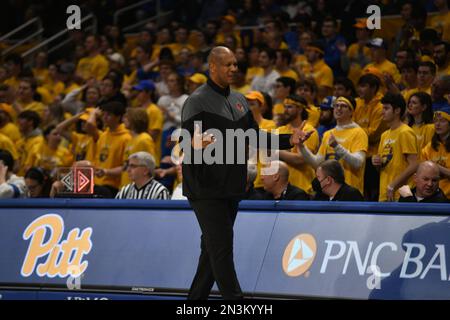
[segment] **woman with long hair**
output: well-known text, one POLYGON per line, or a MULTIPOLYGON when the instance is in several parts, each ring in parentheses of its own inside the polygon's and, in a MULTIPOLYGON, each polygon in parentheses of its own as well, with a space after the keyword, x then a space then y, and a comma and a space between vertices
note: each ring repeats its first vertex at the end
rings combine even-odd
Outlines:
POLYGON ((441 189, 447 198, 450 198, 450 108, 436 112, 435 111, 434 120, 435 132, 430 143, 422 150, 421 160, 425 161, 429 160, 439 164, 440 173, 441 177, 439 185, 441 189))
POLYGON ((408 101, 406 117, 407 117, 407 124, 413 129, 415 133, 417 138, 418 150, 422 150, 431 140, 433 136, 435 131, 433 122, 432 101, 431 96, 424 92, 418 92, 411 95, 408 101))

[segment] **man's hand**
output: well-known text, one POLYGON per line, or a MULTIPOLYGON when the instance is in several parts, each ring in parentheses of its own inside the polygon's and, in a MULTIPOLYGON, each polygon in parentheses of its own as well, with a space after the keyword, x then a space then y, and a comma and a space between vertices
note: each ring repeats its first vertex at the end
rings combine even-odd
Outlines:
POLYGON ((194 132, 194 136, 192 139, 192 145, 194 149, 194 150, 198 150, 203 149, 209 145, 210 144, 215 142, 215 137, 211 134, 207 134, 206 132, 202 134, 200 131, 200 127, 196 124, 194 132))
POLYGON ((334 148, 338 145, 337 141, 334 135, 332 134, 330 134, 328 142, 329 146, 330 146, 334 148))
POLYGON ((106 169, 100 168, 96 168, 95 171, 95 175, 100 178, 106 175, 106 169))
POLYGON ((387 200, 391 202, 395 201, 394 195, 395 193, 395 189, 390 185, 388 185, 387 188, 387 200))
POLYGON ((308 140, 311 135, 312 135, 313 131, 305 132, 303 129, 306 123, 304 120, 299 128, 295 128, 294 127, 293 132, 290 138, 290 144, 293 146, 298 145, 300 148, 306 140, 308 140))
POLYGON ((398 190, 399 193, 401 197, 408 197, 413 196, 413 194, 411 188, 410 189, 409 185, 405 185, 401 187, 398 190))

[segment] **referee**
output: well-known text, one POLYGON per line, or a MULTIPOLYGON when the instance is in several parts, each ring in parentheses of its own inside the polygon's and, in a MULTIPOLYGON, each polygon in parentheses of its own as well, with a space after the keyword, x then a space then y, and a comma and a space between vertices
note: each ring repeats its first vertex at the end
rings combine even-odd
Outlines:
MULTIPOLYGON (((238 209, 238 204, 245 194, 247 171, 247 162, 239 164, 236 160, 231 164, 225 160, 221 163, 206 164, 203 160, 200 164, 188 163, 185 156, 182 167, 183 177, 183 193, 188 199, 195 213, 202 232, 201 241, 201 252, 196 273, 190 288, 188 299, 192 300, 207 299, 215 280, 224 299, 231 300, 242 299, 243 295, 236 275, 233 258, 233 227, 238 209)), ((207 82, 196 90, 186 101, 182 110, 182 128, 188 131, 193 138, 191 145, 191 154, 202 152, 207 145, 215 142, 215 138, 211 134, 201 133, 195 122, 201 122, 202 131, 213 129, 220 131, 223 138, 223 159, 227 159, 226 154, 226 146, 235 145, 234 141, 227 141, 226 129, 245 130, 253 129, 259 135, 259 128, 252 115, 244 96, 239 93, 230 90, 230 84, 237 69, 237 61, 232 51, 225 47, 216 47, 211 50, 208 60, 210 77, 207 82)), ((278 138, 280 149, 289 149, 300 140, 301 131, 295 130, 293 135, 280 135, 276 137, 266 133, 270 145, 270 139, 278 138)), ((234 148, 234 160, 246 150, 234 148)))
POLYGON ((155 169, 155 161, 152 155, 148 152, 140 151, 130 155, 126 164, 126 169, 132 183, 123 186, 116 196, 116 199, 148 199, 170 200, 169 193, 167 188, 152 177, 155 169))

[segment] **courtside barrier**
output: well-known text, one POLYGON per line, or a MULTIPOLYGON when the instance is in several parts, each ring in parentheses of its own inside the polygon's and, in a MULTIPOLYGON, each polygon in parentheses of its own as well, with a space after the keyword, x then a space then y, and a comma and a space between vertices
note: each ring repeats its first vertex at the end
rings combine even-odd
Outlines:
MULTIPOLYGON (((450 232, 450 205, 438 204, 369 203, 242 201, 235 227, 235 261, 242 288, 247 297, 268 298, 418 299, 450 299, 450 232)), ((153 201, 78 199, 27 200, 1 200, 0 208, 0 299, 184 299, 193 277, 200 250, 199 245, 200 229, 187 201, 153 201)))

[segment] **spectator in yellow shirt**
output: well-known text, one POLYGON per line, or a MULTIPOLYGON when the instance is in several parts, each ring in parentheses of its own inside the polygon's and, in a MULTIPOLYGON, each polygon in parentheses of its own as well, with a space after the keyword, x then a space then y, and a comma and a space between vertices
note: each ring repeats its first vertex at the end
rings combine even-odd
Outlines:
POLYGON ((157 166, 159 166, 161 158, 161 148, 162 130, 164 122, 164 115, 160 108, 152 101, 152 96, 154 96, 155 86, 153 82, 149 80, 143 80, 138 85, 133 87, 134 91, 138 93, 136 97, 137 105, 138 108, 143 108, 147 111, 148 119, 148 132, 153 140, 155 144, 154 151, 154 156, 157 166))
POLYGON ((348 77, 355 86, 362 73, 363 68, 371 61, 371 51, 366 45, 374 31, 367 28, 367 19, 360 19, 354 25, 357 42, 353 43, 347 48, 344 42, 337 42, 336 44, 337 48, 341 51, 341 66, 344 71, 348 71, 348 77))
POLYGON ((422 149, 421 159, 424 161, 432 161, 438 165, 439 167, 441 179, 440 178, 439 186, 447 198, 450 198, 450 108, 447 108, 441 111, 435 112, 434 120, 435 132, 431 142, 422 149))
POLYGON ((432 100, 430 95, 424 92, 418 92, 411 95, 407 105, 407 122, 409 126, 413 129, 416 135, 418 147, 418 152, 419 159, 421 150, 430 142, 434 134, 433 114, 432 107, 432 100))
POLYGON ((99 40, 98 36, 94 35, 88 35, 85 40, 85 49, 87 56, 81 59, 78 63, 76 71, 77 76, 81 77, 83 80, 87 80, 93 78, 99 81, 103 79, 106 75, 108 71, 109 67, 108 61, 99 51, 99 40))
POLYGON ((434 0, 434 5, 438 8, 438 13, 429 17, 427 25, 436 30, 440 35, 442 39, 446 41, 450 41, 450 13, 447 0, 434 0))
POLYGON ((418 153, 416 136, 413 130, 407 125, 402 122, 406 107, 406 104, 401 94, 396 94, 388 93, 382 98, 383 110, 383 120, 388 124, 389 129, 382 134, 377 155, 372 156, 372 164, 380 170, 380 178, 379 201, 398 201, 399 195, 397 189, 405 184, 410 176, 415 172, 417 164, 418 153))
POLYGON ((19 155, 18 175, 23 176, 28 169, 33 165, 32 159, 30 155, 32 154, 34 148, 41 143, 44 139, 42 135, 42 131, 39 129, 40 121, 41 121, 39 115, 35 111, 27 110, 22 112, 18 116, 18 126, 21 133, 22 137, 17 143, 17 148, 19 155))
POLYGON ((296 71, 290 67, 292 60, 292 56, 291 52, 287 49, 280 49, 276 50, 276 55, 275 66, 276 70, 280 75, 282 77, 288 77, 292 78, 296 81, 298 81, 299 77, 296 71))
MULTIPOLYGON (((284 117, 287 124, 277 129, 279 134, 287 134, 292 133, 295 128, 299 128, 310 133, 311 137, 304 143, 311 151, 315 153, 319 146, 319 137, 316 129, 306 122, 309 116, 307 109, 307 103, 306 99, 298 95, 293 94, 288 96, 284 101, 284 105, 285 113, 284 117)), ((292 185, 302 189, 306 192, 310 194, 312 193, 312 187, 311 183, 314 178, 314 168, 305 160, 303 155, 299 151, 297 146, 295 146, 290 150, 283 150, 279 151, 279 159, 287 163, 289 168, 289 181, 292 185)))
POLYGON ((58 124, 56 128, 59 133, 67 139, 71 144, 71 151, 75 161, 79 161, 86 160, 92 162, 95 160, 96 148, 96 143, 101 133, 97 127, 96 116, 92 114, 96 111, 92 108, 89 108, 84 111, 58 124), (71 131, 69 130, 75 123, 75 130, 71 131))
POLYGON ((349 96, 354 98, 356 96, 356 92, 355 87, 352 81, 348 78, 336 78, 334 82, 333 95, 334 97, 345 96, 349 96))
POLYGON ((450 73, 450 54, 449 56, 450 49, 450 45, 448 42, 444 41, 440 41, 434 44, 433 57, 435 63, 438 68, 437 74, 438 76, 449 75, 450 73))
POLYGON ((316 84, 313 80, 306 80, 299 83, 296 90, 296 94, 306 99, 307 103, 308 118, 307 123, 316 128, 318 126, 320 115, 320 108, 316 107, 318 99, 318 88, 316 84))
POLYGON ((236 38, 238 47, 242 45, 242 41, 240 36, 240 32, 238 30, 234 30, 237 22, 235 17, 231 15, 226 15, 221 18, 221 22, 220 29, 216 36, 215 41, 216 44, 224 44, 225 42, 226 36, 233 36, 236 38))
POLYGON ((329 66, 325 63, 324 58, 324 48, 323 44, 319 41, 314 41, 309 44, 305 53, 309 65, 305 66, 302 70, 298 70, 300 75, 304 75, 307 80, 314 80, 318 87, 318 97, 320 100, 327 96, 331 94, 334 79, 333 72, 329 66))
POLYGON ((30 155, 32 159, 32 166, 41 168, 49 172, 51 177, 56 177, 57 169, 59 167, 68 167, 72 165, 73 159, 71 152, 65 147, 61 145, 61 136, 57 130, 55 126, 52 125, 46 129, 43 133, 44 139, 41 143, 34 148, 30 155))
POLYGON ((20 79, 19 81, 19 76, 21 75, 23 68, 23 61, 22 57, 18 54, 17 53, 13 53, 8 55, 5 59, 5 67, 6 67, 9 78, 4 81, 4 83, 12 88, 13 92, 15 92, 18 90, 20 79))
POLYGON ((100 136, 97 142, 95 162, 96 168, 95 172, 96 176, 95 184, 108 188, 114 196, 117 192, 120 185, 123 162, 123 157, 126 147, 131 139, 131 135, 122 122, 122 117, 126 111, 125 106, 119 102, 114 101, 104 104, 101 108, 103 112, 103 122, 107 128, 100 136))
POLYGON ((12 105, 18 115, 20 112, 30 110, 37 112, 41 119, 42 119, 46 106, 40 102, 34 99, 36 92, 37 86, 36 81, 32 78, 21 78, 17 93, 18 94, 18 98, 12 105))
POLYGON ((245 62, 238 62, 237 65, 237 69, 235 73, 233 75, 233 82, 230 88, 244 95, 245 95, 252 90, 251 89, 250 85, 246 83, 246 76, 248 69, 247 63, 245 62))
POLYGON ((385 40, 381 38, 374 38, 368 43, 368 47, 371 48, 372 59, 374 61, 365 66, 364 71, 371 67, 378 69, 382 73, 387 73, 393 78, 395 83, 400 83, 401 77, 396 65, 390 61, 386 58, 387 50, 387 44, 385 40))
POLYGON ((17 143, 21 136, 20 132, 17 126, 13 121, 16 114, 12 107, 8 104, 4 103, 0 103, 0 133, 1 133, 7 136, 11 139, 13 143, 17 143))
MULTIPOLYGON (((126 113, 124 117, 124 122, 125 126, 130 132, 132 139, 128 143, 125 149, 123 161, 125 163, 128 159, 131 154, 141 151, 144 151, 150 154, 154 157, 155 153, 155 144, 151 136, 147 132, 147 130, 149 123, 146 110, 142 108, 129 108, 126 113)), ((121 188, 131 182, 130 181, 126 171, 122 171, 121 184, 121 188)))
POLYGON ((273 117, 272 117, 277 127, 284 125, 284 106, 283 102, 289 94, 294 94, 296 89, 296 82, 293 78, 287 77, 279 77, 276 81, 274 88, 274 93, 275 103, 272 111, 273 117))
MULTIPOLYGON (((355 100, 351 97, 341 97, 336 98, 333 109, 333 113, 336 120, 336 126, 335 128, 325 132, 321 143, 317 155, 307 146, 301 142, 298 147, 306 162, 316 168, 325 160, 334 159, 338 160, 344 169, 345 182, 362 193, 364 189, 364 171, 366 160, 366 154, 368 147, 368 141, 367 134, 356 123, 352 121, 352 117, 356 104, 355 100)), ((307 129, 303 131, 307 134, 307 129)))

